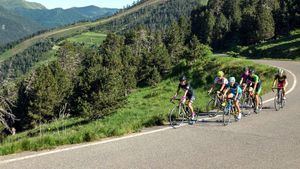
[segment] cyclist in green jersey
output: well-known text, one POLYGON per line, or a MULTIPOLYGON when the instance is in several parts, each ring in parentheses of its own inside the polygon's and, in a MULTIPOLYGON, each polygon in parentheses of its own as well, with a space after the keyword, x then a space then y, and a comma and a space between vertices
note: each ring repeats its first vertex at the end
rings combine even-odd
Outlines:
POLYGON ((262 90, 262 82, 259 77, 259 76, 255 74, 255 70, 250 70, 250 77, 249 79, 251 83, 250 87, 253 89, 253 94, 255 99, 256 105, 255 111, 259 110, 258 109, 259 101, 259 96, 262 90))

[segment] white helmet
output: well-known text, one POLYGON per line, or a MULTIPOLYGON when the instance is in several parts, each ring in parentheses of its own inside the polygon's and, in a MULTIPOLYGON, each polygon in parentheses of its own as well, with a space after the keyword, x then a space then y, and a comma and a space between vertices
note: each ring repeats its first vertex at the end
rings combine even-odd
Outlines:
POLYGON ((279 76, 283 76, 284 72, 284 70, 282 69, 278 69, 278 74, 279 76))
POLYGON ((230 83, 235 83, 236 81, 235 77, 230 77, 229 80, 230 83))

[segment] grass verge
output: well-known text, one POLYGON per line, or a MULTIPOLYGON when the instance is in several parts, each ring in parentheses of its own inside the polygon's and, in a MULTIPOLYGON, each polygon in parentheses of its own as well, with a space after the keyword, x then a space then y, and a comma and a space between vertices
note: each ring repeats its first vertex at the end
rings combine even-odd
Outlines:
MULTIPOLYGON (((34 151, 46 149, 51 149, 61 145, 74 144, 99 140, 109 137, 120 136, 131 133, 139 132, 142 128, 167 124, 167 118, 169 110, 174 106, 169 101, 170 97, 173 96, 177 88, 177 77, 165 80, 155 87, 140 88, 129 95, 126 105, 109 116, 99 120, 90 121, 87 119, 78 118, 60 119, 56 120, 51 123, 42 125, 38 128, 26 131, 13 136, 9 136, 2 141, 0 149, 0 155, 4 155, 16 153, 24 151, 34 151)), ((227 57, 212 57, 209 62, 210 69, 207 69, 207 73, 205 78, 209 82, 211 82, 218 69, 224 70, 228 75, 239 75, 243 67, 247 66, 255 68, 264 82, 271 82, 275 69, 268 66, 262 65, 242 59, 235 59, 227 57)), ((208 99, 206 92, 210 84, 206 84, 204 85, 195 86, 196 99, 194 106, 202 110, 204 109, 208 99)), ((197 70, 197 67, 193 67, 188 74, 192 75, 191 82, 194 85, 200 77, 194 76, 197 70)), ((264 83, 263 89, 269 89, 269 83, 264 83)), ((270 90, 264 90, 264 93, 268 92, 270 90)))

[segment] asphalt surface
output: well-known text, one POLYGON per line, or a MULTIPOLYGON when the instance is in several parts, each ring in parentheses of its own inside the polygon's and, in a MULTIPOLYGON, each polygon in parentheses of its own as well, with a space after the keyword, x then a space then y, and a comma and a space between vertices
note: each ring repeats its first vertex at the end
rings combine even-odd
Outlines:
MULTIPOLYGON (((214 119, 208 121, 204 123, 198 123, 192 126, 188 125, 177 129, 172 129, 164 127, 157 129, 148 129, 140 134, 128 136, 124 138, 109 140, 105 142, 99 142, 68 147, 63 149, 33 153, 25 153, 3 157, 0 157, 0 169, 72 169, 121 168, 135 168, 139 169, 144 168, 194 168, 213 169, 224 168, 263 169, 300 169, 300 88, 297 86, 288 96, 286 108, 277 112, 274 110, 273 101, 269 102, 264 105, 265 109, 259 115, 253 114, 244 118, 239 122, 234 122, 228 126, 224 127, 214 119)), ((300 62, 278 61, 256 61, 259 62, 279 66, 289 69, 300 79, 300 62)), ((289 73, 289 88, 291 88, 294 82, 292 77, 289 73)), ((274 94, 271 93, 264 96, 264 100, 271 98, 274 94)))

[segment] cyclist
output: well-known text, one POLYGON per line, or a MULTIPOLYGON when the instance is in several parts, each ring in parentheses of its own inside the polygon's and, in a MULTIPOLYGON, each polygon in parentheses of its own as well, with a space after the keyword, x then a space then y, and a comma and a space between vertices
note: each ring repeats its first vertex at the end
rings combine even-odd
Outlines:
POLYGON ((209 95, 216 86, 217 85, 221 86, 219 87, 221 88, 217 91, 219 92, 223 92, 223 89, 224 91, 226 85, 228 84, 228 80, 224 77, 224 73, 223 71, 219 71, 217 74, 217 76, 214 81, 214 82, 211 87, 209 91, 208 90, 209 95))
POLYGON ((181 103, 184 103, 188 98, 188 108, 191 110, 192 114, 192 120, 194 120, 195 116, 195 114, 192 104, 195 100, 195 98, 194 93, 192 88, 187 81, 187 79, 185 76, 181 76, 183 77, 180 77, 179 82, 180 80, 177 91, 174 97, 173 98, 173 99, 176 98, 181 88, 182 90, 183 88, 184 94, 181 99, 181 103))
POLYGON ((249 80, 251 82, 250 87, 251 88, 253 89, 253 95, 255 100, 256 106, 254 111, 256 112, 258 111, 259 101, 259 96, 262 90, 262 82, 259 77, 259 76, 255 74, 255 70, 251 70, 249 71, 250 75, 249 80))
POLYGON ((284 73, 284 70, 280 69, 278 69, 278 73, 275 76, 273 84, 273 89, 277 83, 277 87, 279 88, 278 91, 281 87, 282 88, 283 100, 286 100, 285 93, 286 89, 285 91, 287 84, 287 77, 284 73))
POLYGON ((237 115, 235 115, 235 118, 237 121, 241 119, 242 115, 241 116, 241 111, 239 103, 239 99, 240 100, 242 96, 242 92, 243 92, 241 87, 240 86, 238 82, 237 84, 235 77, 230 77, 229 80, 229 84, 226 85, 225 91, 223 97, 225 97, 227 96, 227 99, 232 99, 234 100, 234 104, 237 109, 237 115), (227 95, 228 91, 230 93, 227 95))
POLYGON ((250 74, 249 73, 250 70, 247 66, 244 70, 244 72, 241 76, 240 85, 242 88, 244 93, 246 89, 249 85, 249 80, 248 79, 250 78, 250 74))

